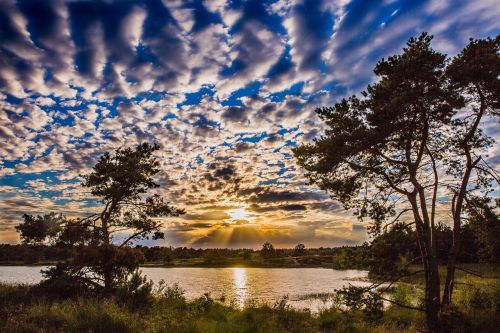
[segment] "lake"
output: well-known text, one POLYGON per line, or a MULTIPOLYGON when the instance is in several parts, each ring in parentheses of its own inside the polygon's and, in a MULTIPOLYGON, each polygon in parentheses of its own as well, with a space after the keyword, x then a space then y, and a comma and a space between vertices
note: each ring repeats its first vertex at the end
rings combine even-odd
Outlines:
MULTIPOLYGON (((156 283, 163 279, 168 286, 177 283, 185 292, 185 296, 189 299, 193 299, 207 293, 216 299, 224 298, 224 302, 242 307, 249 302, 273 304, 284 296, 288 295, 288 303, 295 308, 309 308, 312 312, 316 312, 331 305, 331 296, 334 291, 349 283, 359 286, 370 285, 365 281, 361 281, 367 277, 367 271, 351 270, 342 271, 320 268, 178 268, 142 267, 141 272, 156 283)), ((1 266, 0 271, 0 281, 10 283, 36 283, 43 278, 39 270, 45 267, 37 266, 1 266)))

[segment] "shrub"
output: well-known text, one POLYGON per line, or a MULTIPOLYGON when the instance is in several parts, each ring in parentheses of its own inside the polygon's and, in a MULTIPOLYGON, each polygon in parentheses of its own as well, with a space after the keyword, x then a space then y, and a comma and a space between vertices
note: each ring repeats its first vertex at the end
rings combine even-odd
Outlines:
MULTIPOLYGON (((176 283, 171 286, 167 286, 162 289, 161 295, 165 297, 168 300, 177 302, 180 301, 185 301, 185 296, 184 298, 185 291, 176 283)), ((164 281, 160 282, 160 285, 164 283, 162 282, 164 281)))
POLYGON ((136 309, 149 307, 153 303, 154 299, 153 294, 153 289, 154 283, 150 280, 148 281, 146 276, 142 276, 140 271, 136 271, 123 283, 119 285, 116 291, 116 296, 118 300, 136 309))
POLYGON ((408 306, 412 304, 412 289, 408 285, 402 284, 398 284, 394 289, 392 292, 391 297, 393 301, 398 303, 404 305, 408 306))

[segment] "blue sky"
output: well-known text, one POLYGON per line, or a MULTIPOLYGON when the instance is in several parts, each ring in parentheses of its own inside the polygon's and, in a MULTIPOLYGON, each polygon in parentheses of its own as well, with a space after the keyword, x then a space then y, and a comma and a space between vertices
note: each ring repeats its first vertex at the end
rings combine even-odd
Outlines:
POLYGON ((323 193, 305 185, 303 175, 294 162, 290 149, 298 143, 308 141, 321 133, 322 127, 314 113, 314 107, 331 104, 343 96, 357 93, 375 79, 372 70, 378 59, 400 52, 408 38, 427 31, 435 36, 433 46, 444 54, 455 55, 470 39, 497 35, 500 31, 500 7, 495 0, 469 1, 352 1, 290 0, 268 1, 20 1, 0 0, 0 242, 18 242, 13 227, 24 213, 63 212, 71 216, 85 215, 95 209, 96 201, 80 188, 78 175, 87 172, 102 152, 146 141, 160 143, 162 172, 159 176, 160 192, 176 204, 187 209, 187 217, 165 221, 166 240, 155 244, 196 246, 258 246, 267 240, 284 247, 303 242, 308 246, 331 246, 360 243, 366 239, 366 229, 323 193))

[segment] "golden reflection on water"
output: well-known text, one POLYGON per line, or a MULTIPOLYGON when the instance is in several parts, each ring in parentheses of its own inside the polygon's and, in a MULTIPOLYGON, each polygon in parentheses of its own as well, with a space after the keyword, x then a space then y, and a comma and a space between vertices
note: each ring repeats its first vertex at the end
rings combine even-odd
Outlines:
POLYGON ((244 268, 233 268, 234 288, 235 288, 234 292, 236 301, 239 306, 242 307, 246 304, 245 303, 247 296, 247 278, 246 269, 244 268))

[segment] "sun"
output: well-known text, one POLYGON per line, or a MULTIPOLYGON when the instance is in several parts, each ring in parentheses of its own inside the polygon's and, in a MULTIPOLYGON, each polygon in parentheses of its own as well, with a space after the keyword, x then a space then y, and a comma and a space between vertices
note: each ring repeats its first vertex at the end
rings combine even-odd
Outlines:
POLYGON ((240 207, 232 209, 225 211, 230 217, 228 220, 231 222, 242 221, 240 220, 245 220, 249 222, 253 220, 254 218, 254 214, 250 211, 248 211, 246 206, 240 206, 240 207))
POLYGON ((238 220, 247 219, 249 215, 249 212, 244 208, 240 208, 236 209, 228 210, 227 212, 231 217, 231 219, 238 220))

